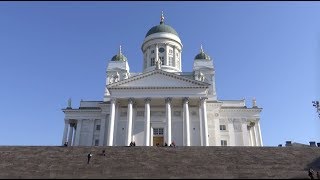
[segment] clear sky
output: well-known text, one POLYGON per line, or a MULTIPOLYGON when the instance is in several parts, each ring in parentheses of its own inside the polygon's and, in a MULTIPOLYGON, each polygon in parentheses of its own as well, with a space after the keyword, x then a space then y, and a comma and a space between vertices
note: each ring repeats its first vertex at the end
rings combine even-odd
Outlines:
POLYGON ((0 145, 61 145, 64 123, 64 113, 60 110, 66 107, 68 98, 72 97, 72 107, 77 108, 81 99, 86 100, 103 100, 107 65, 112 56, 116 54, 120 44, 129 63, 131 72, 142 72, 142 57, 141 46, 148 29, 159 24, 161 11, 164 11, 165 23, 171 26, 178 32, 183 44, 182 59, 183 71, 192 71, 193 60, 202 43, 205 52, 213 58, 216 71, 216 83, 218 99, 225 100, 246 99, 247 106, 251 107, 252 98, 256 97, 257 105, 263 108, 261 115, 261 128, 264 146, 275 146, 288 140, 307 144, 311 141, 320 142, 320 121, 312 104, 312 100, 320 100, 319 66, 320 68, 320 2, 148 2, 0 2, 0 145))

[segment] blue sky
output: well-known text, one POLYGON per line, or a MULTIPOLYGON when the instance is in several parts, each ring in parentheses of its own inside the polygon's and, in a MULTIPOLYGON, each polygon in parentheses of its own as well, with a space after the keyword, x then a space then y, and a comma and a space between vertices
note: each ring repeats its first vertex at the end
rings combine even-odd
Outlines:
POLYGON ((320 142, 320 121, 311 102, 320 99, 319 67, 320 53, 320 2, 315 2, 0 2, 0 113, 0 145, 60 145, 64 126, 64 115, 61 109, 67 106, 67 99, 71 96, 73 107, 79 107, 79 100, 103 100, 107 62, 117 53, 120 43, 128 61, 132 72, 142 72, 142 58, 141 45, 148 30, 159 23, 161 11, 164 11, 165 23, 171 26, 178 32, 183 44, 182 61, 184 71, 192 71, 193 60, 203 43, 204 51, 213 58, 216 71, 216 83, 218 99, 226 100, 246 98, 247 107, 251 107, 251 98, 256 97, 258 106, 263 108, 261 115, 261 128, 264 146, 275 146, 288 140, 307 144, 311 141, 320 142))

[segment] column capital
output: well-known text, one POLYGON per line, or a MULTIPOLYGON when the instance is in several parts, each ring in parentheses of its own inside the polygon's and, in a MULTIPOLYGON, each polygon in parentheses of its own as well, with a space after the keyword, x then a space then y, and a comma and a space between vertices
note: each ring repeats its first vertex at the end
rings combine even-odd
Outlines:
POLYGON ((171 103, 172 99, 172 97, 168 97, 166 98, 165 99, 166 104, 167 103, 171 103))
POLYGON ((255 126, 255 122, 251 121, 248 122, 248 127, 250 127, 250 128, 254 126, 255 126))
POLYGON ((148 97, 147 99, 146 97, 144 101, 147 103, 149 103, 151 100, 152 99, 148 97))
POLYGON ((76 124, 77 123, 77 119, 69 119, 68 123, 71 125, 72 124, 76 124))
POLYGON ((209 98, 205 97, 200 97, 200 101, 203 102, 204 102, 209 98))
POLYGON ((130 98, 127 100, 129 101, 127 102, 132 104, 134 100, 134 98, 130 98))
POLYGON ((230 118, 228 118, 228 122, 231 123, 235 122, 234 121, 234 119, 230 118))
POLYGON ((116 98, 111 98, 110 101, 112 103, 116 103, 116 98))
POLYGON ((184 103, 188 104, 189 102, 189 97, 184 97, 183 99, 183 103, 184 103))

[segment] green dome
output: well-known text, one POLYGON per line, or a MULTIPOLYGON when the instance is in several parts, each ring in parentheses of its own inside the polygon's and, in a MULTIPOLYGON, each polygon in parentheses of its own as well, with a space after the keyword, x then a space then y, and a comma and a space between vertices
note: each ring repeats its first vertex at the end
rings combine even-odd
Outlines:
POLYGON ((113 56, 111 60, 112 61, 127 61, 127 58, 122 54, 118 54, 114 56, 113 56))
POLYGON ((210 56, 205 53, 204 52, 201 44, 200 53, 195 56, 195 60, 200 60, 204 59, 207 60, 211 60, 210 56))
POLYGON ((195 56, 195 60, 200 59, 202 59, 211 60, 210 56, 204 53, 205 52, 201 52, 195 56))
POLYGON ((167 25, 166 25, 162 22, 161 21, 160 25, 155 26, 150 29, 147 33, 145 37, 146 37, 152 34, 161 32, 165 32, 173 34, 177 36, 178 36, 178 34, 171 26, 167 25))

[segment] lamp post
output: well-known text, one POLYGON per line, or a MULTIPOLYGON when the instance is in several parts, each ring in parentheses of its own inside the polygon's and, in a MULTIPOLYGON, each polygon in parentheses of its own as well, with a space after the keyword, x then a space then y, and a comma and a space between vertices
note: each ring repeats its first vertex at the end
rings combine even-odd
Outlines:
POLYGON ((312 101, 313 105, 316 109, 317 111, 319 119, 320 117, 320 106, 319 101, 312 101))

